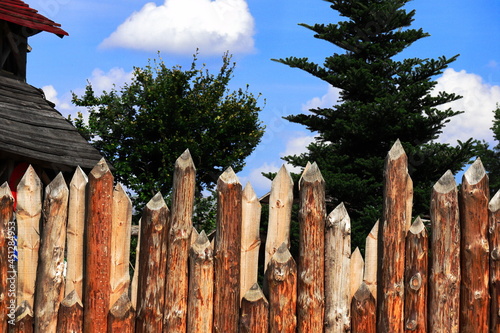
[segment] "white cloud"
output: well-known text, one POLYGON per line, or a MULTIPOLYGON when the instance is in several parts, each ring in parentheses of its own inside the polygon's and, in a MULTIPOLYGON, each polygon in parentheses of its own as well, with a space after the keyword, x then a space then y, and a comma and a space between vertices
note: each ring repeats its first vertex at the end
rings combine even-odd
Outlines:
POLYGON ((492 125, 493 117, 493 111, 496 107, 496 103, 500 103, 500 86, 496 85, 491 85, 484 82, 481 76, 475 74, 467 73, 464 69, 458 72, 449 67, 437 81, 435 91, 445 91, 449 93, 455 93, 464 97, 460 100, 440 106, 443 109, 450 107, 457 111, 461 110, 466 112, 457 116, 451 118, 451 120, 444 129, 439 139, 440 142, 455 143, 457 139, 464 141, 471 137, 477 139, 485 140, 489 142, 493 142, 493 134, 490 129, 492 125))
POLYGON ((124 22, 107 38, 102 42, 101 47, 119 47, 152 51, 163 51, 184 54, 193 54, 198 47, 202 53, 211 54, 220 54, 226 51, 233 53, 252 52, 254 47, 254 20, 249 11, 246 0, 165 0, 164 4, 158 6, 153 2, 148 3, 139 11, 134 13, 124 22))
POLYGON ((329 108, 338 103, 340 96, 340 92, 341 90, 330 85, 328 87, 327 93, 321 97, 315 97, 308 101, 304 104, 302 104, 302 111, 306 112, 312 109, 321 108, 329 108))
POLYGON ((266 193, 270 191, 271 185, 271 180, 263 176, 262 173, 275 172, 279 171, 279 167, 274 162, 270 163, 265 162, 260 166, 256 168, 251 170, 247 177, 238 175, 240 181, 244 186, 247 182, 251 182, 250 183, 256 192, 259 196, 266 193))
POLYGON ((90 78, 88 79, 92 86, 95 93, 99 94, 103 91, 109 91, 115 87, 118 88, 131 81, 133 74, 132 72, 127 72, 122 68, 115 67, 106 72, 98 68, 94 69, 90 78))

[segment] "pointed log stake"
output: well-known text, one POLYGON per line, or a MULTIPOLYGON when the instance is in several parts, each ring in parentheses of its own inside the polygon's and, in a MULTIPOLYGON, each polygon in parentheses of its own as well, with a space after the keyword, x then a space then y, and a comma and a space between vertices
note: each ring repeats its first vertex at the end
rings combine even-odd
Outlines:
POLYGON ((490 275, 491 295, 490 318, 491 316, 490 325, 490 332, 500 332, 500 191, 498 191, 490 201, 488 208, 489 208, 489 226, 490 252, 491 250, 490 259, 490 275))
POLYGON ((428 241, 426 229, 421 219, 417 217, 409 230, 406 240, 405 296, 405 330, 418 333, 422 333, 427 332, 427 300, 428 254, 428 241))
POLYGON ((377 280, 378 258, 378 244, 379 224, 378 220, 373 227, 369 234, 366 238, 365 253, 365 266, 363 282, 364 282, 372 293, 376 301, 377 297, 377 280))
POLYGON ((86 190, 88 178, 81 168, 77 167, 69 186, 69 200, 67 230, 67 267, 65 291, 65 296, 67 296, 75 290, 80 303, 83 297, 83 278, 84 256, 84 236, 85 216, 86 190))
POLYGON ((325 244, 325 333, 331 333, 336 332, 343 333, 350 330, 350 299, 349 294, 350 272, 351 240, 351 226, 350 219, 343 203, 340 203, 328 216, 326 221, 325 244))
MULTIPOLYGON (((42 209, 42 184, 34 169, 30 165, 21 180, 17 188, 17 209, 16 213, 18 241, 18 267, 16 320, 23 321, 28 329, 33 320, 33 316, 35 285, 38 263, 40 240, 40 229, 39 227, 42 209)), ((16 329, 21 329, 18 324, 16 329)))
POLYGON ((16 333, 30 333, 34 332, 34 317, 29 314, 34 312, 30 307, 27 300, 17 305, 17 308, 15 313, 16 317, 16 322, 14 327, 12 330, 16 333))
POLYGON ((188 149, 175 162, 172 199, 171 224, 168 235, 167 280, 166 278, 165 297, 164 332, 186 332, 187 318, 188 276, 188 260, 192 229, 193 227, 192 220, 196 175, 196 170, 192 159, 188 149))
POLYGON ((350 279, 349 277, 350 282, 348 290, 349 290, 349 300, 351 300, 355 293, 360 287, 363 281, 364 271, 364 266, 365 266, 363 258, 360 251, 358 247, 353 251, 351 256, 350 263, 350 279))
POLYGON ((128 295, 128 291, 125 291, 111 308, 108 315, 108 327, 107 332, 114 333, 112 332, 125 333, 135 333, 135 312, 129 299, 128 295))
POLYGON ((363 282, 360 287, 353 296, 351 304, 351 319, 352 333, 377 333, 376 324, 376 302, 374 297, 367 285, 363 282))
POLYGON ((237 332, 238 328, 240 299, 239 292, 241 251, 242 196, 242 192, 241 185, 237 177, 232 168, 228 168, 219 178, 217 185, 218 198, 217 213, 217 220, 215 244, 215 272, 214 307, 214 332, 237 332))
POLYGON ((170 212, 161 194, 157 193, 148 203, 144 209, 141 222, 140 240, 141 238, 138 281, 136 332, 162 332, 165 289, 167 242, 170 212))
POLYGON ((265 255, 264 272, 266 269, 271 257, 280 245, 284 242, 289 246, 290 242, 290 232, 291 214, 293 202, 293 181, 285 166, 283 165, 272 182, 269 203, 269 219, 265 250, 265 255))
POLYGON ((296 312, 296 308, 297 296, 296 292, 297 282, 297 267, 295 262, 288 249, 288 244, 283 243, 274 254, 269 263, 265 276, 269 291, 269 332, 274 333, 292 333, 296 332, 297 323, 296 312))
POLYGON ((436 333, 459 333, 460 289, 460 233, 458 199, 458 192, 453 174, 448 170, 433 187, 431 199, 431 219, 432 223, 431 244, 432 253, 430 263, 428 318, 429 332, 436 333))
POLYGON ((40 255, 40 260, 37 275, 38 273, 35 303, 35 332, 56 332, 58 312, 60 303, 63 299, 64 293, 64 259, 66 236, 67 210, 68 206, 69 190, 66 184, 63 176, 60 172, 55 179, 46 187, 46 192, 43 211, 44 215, 43 228, 39 257, 40 255))
POLYGON ((300 200, 299 221, 300 225, 299 238, 299 256, 298 273, 297 306, 298 332, 322 332, 324 325, 324 258, 325 252, 324 240, 325 236, 324 234, 326 214, 325 195, 325 185, 324 180, 316 163, 313 163, 310 167, 306 169, 301 178, 299 183, 300 189, 300 200))
POLYGON ((243 297, 250 288, 257 282, 258 274, 258 262, 260 243, 260 225, 261 205, 250 183, 247 183, 243 191, 242 198, 242 223, 241 266, 240 297, 243 297))
POLYGON ((15 223, 13 219, 13 209, 14 199, 6 181, 0 188, 0 276, 0 332, 7 332, 9 321, 14 324, 15 318, 10 313, 11 308, 15 309, 15 296, 8 292, 15 289, 15 282, 17 278, 15 270, 14 246, 15 244, 14 238, 15 234, 15 223))
POLYGON ((461 273, 460 304, 460 330, 466 332, 489 332, 489 261, 488 222, 489 185, 487 176, 479 157, 463 175, 462 185, 460 193, 461 250, 461 264, 464 268, 461 273))
POLYGON ((407 195, 400 195, 408 192, 408 182, 407 157, 399 140, 398 139, 389 152, 385 162, 384 179, 384 194, 383 219, 380 228, 380 236, 382 244, 380 254, 379 273, 380 277, 378 284, 379 289, 377 313, 377 327, 379 332, 403 332, 404 304, 404 269, 406 226, 407 202, 407 195))
POLYGON ((114 179, 105 160, 102 158, 89 174, 89 184, 87 207, 87 215, 86 224, 87 230, 86 239, 86 267, 84 306, 84 332, 88 333, 95 332, 104 332, 107 327, 107 316, 109 309, 110 285, 109 287, 111 258, 110 254, 111 246, 112 205, 113 201, 113 183, 114 179))
POLYGON ((58 318, 57 333, 65 333, 69 332, 74 333, 81 333, 83 330, 83 308, 81 300, 75 289, 69 294, 67 295, 61 303, 58 314, 58 318))
POLYGON ((269 304, 260 288, 256 282, 246 293, 242 300, 241 305, 240 333, 259 333, 268 331, 269 319, 269 304))
POLYGON ((213 320, 213 300, 214 278, 213 248, 208 239, 204 231, 202 231, 196 241, 191 247, 190 252, 190 267, 189 286, 188 309, 188 319, 187 332, 193 333, 212 332, 213 320))

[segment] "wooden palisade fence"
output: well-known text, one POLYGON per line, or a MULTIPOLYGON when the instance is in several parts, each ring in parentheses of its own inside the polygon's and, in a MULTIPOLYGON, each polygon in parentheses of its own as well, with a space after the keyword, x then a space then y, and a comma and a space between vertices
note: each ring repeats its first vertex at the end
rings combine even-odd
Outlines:
POLYGON ((159 192, 146 206, 142 214, 134 275, 129 277, 129 258, 132 204, 120 185, 116 185, 105 161, 100 161, 88 176, 77 168, 69 187, 60 174, 44 190, 34 170, 30 166, 17 188, 17 203, 6 183, 0 187, 0 332, 220 332, 483 332, 500 332, 500 193, 489 199, 488 178, 479 159, 464 174, 460 192, 452 174, 447 171, 435 185, 431 196, 430 231, 419 217, 411 222, 412 182, 407 170, 407 156, 398 140, 386 158, 383 214, 367 238, 365 260, 358 249, 351 253, 349 214, 343 204, 327 213, 323 178, 316 163, 306 165, 299 184, 299 254, 296 263, 290 252, 290 223, 293 200, 293 181, 283 166, 272 183, 269 207, 269 224, 264 252, 265 267, 263 289, 258 285, 259 232, 261 206, 250 184, 243 188, 230 167, 218 179, 217 230, 212 243, 204 232, 198 233, 192 223, 195 181, 195 168, 188 150, 175 163, 171 210, 159 192), (17 234, 17 260, 13 253, 17 234))

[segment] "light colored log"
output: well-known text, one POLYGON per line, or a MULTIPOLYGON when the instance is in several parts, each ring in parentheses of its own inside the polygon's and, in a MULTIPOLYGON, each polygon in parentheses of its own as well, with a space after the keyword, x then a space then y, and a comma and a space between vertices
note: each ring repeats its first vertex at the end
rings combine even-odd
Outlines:
POLYGON ((360 287, 363 281, 364 271, 365 263, 364 265, 364 260, 358 247, 351 253, 350 265, 350 269, 349 288, 348 286, 349 294, 349 300, 350 302, 355 293, 360 287))
POLYGON ((300 198, 299 221, 300 225, 299 238, 299 254, 298 273, 297 306, 298 332, 323 332, 324 322, 324 257, 325 255, 324 236, 326 214, 325 193, 325 183, 317 164, 313 163, 302 175, 299 183, 300 193, 300 198))
POLYGON ((491 316, 490 325, 490 332, 500 332, 500 224, 499 226, 500 218, 500 190, 493 197, 488 205, 489 215, 489 229, 490 251, 491 251, 490 258, 490 277, 491 295, 490 318, 491 316))
POLYGON ((194 244, 192 244, 190 251, 190 269, 189 286, 188 309, 188 321, 187 332, 194 333, 212 332, 213 322, 213 301, 214 279, 214 268, 213 247, 210 243, 204 231, 202 231, 194 244))
POLYGON ((353 296, 351 306, 351 319, 352 333, 376 333, 376 302, 374 297, 367 285, 363 282, 360 287, 353 296))
POLYGON ((240 297, 242 298, 251 287, 257 282, 258 274, 258 265, 260 242, 260 225, 261 205, 250 183, 247 183, 243 191, 242 198, 242 215, 241 266, 240 289, 240 297))
MULTIPOLYGON (((136 254, 134 267, 134 271, 132 279, 130 291, 131 297, 131 303, 134 309, 137 310, 137 303, 138 281, 139 266, 140 250, 140 232, 138 234, 138 236, 136 248, 136 254)), ((139 219, 138 228, 139 231, 141 230, 141 223, 142 219, 139 219)))
POLYGON ((413 185, 413 181, 409 175, 407 177, 406 202, 406 232, 408 232, 411 227, 412 223, 412 216, 413 200, 414 192, 413 185))
POLYGON ((196 170, 192 159, 188 149, 175 162, 173 181, 171 221, 168 237, 167 277, 166 281, 165 293, 164 332, 176 333, 174 332, 182 333, 186 332, 187 318, 188 276, 188 259, 193 225, 192 220, 196 178, 196 170))
POLYGON ((58 317, 57 333, 79 333, 83 332, 83 307, 82 302, 75 289, 71 293, 66 296, 61 303, 59 308, 58 317))
POLYGON ((464 269, 461 272, 460 305, 460 330, 466 332, 489 333, 489 310, 490 305, 489 284, 489 258, 488 223, 489 184, 487 175, 479 157, 463 175, 460 193, 461 252, 461 265, 464 269))
POLYGON ((9 321, 14 324, 15 320, 14 312, 15 310, 15 282, 17 278, 15 267, 16 260, 14 250, 15 242, 14 238, 15 234, 15 223, 13 219, 13 211, 14 199, 11 191, 6 181, 0 188, 0 263, 2 263, 0 266, 0 332, 7 332, 9 321))
POLYGON ((426 229, 420 217, 417 217, 408 232, 406 240, 406 254, 405 277, 405 330, 410 332, 421 333, 427 332, 427 317, 428 271, 428 239, 426 229))
POLYGON ((454 176, 448 170, 433 187, 431 199, 431 219, 432 227, 430 248, 432 252, 430 263, 428 318, 429 332, 436 333, 459 333, 460 291, 460 235, 458 193, 454 176))
POLYGON ((378 283, 379 290, 377 312, 377 328, 379 332, 404 332, 404 273, 405 241, 407 225, 407 195, 401 195, 409 193, 408 182, 407 157, 399 140, 397 140, 386 157, 384 172, 384 188, 383 219, 380 226, 381 230, 380 235, 382 244, 379 255, 379 271, 380 279, 378 283))
POLYGON ((270 259, 279 246, 284 242, 290 247, 290 232, 291 214, 293 202, 293 181, 285 166, 283 165, 278 172, 272 182, 269 203, 269 217, 268 230, 266 238, 264 270, 266 270, 270 259))
POLYGON ((88 182, 88 178, 81 168, 77 167, 70 183, 69 190, 68 220, 67 227, 67 268, 65 290, 65 297, 75 290, 79 299, 83 299, 83 279, 84 257, 84 237, 86 194, 86 189, 88 182))
POLYGON ((118 299, 111 308, 108 315, 108 325, 107 332, 112 333, 135 333, 135 312, 128 296, 128 292, 126 290, 118 299))
POLYGON ((343 333, 350 330, 350 268, 351 246, 351 225, 349 216, 343 203, 340 203, 328 216, 326 220, 325 245, 325 333, 331 333, 336 332, 343 333))
POLYGON ((163 324, 163 318, 165 289, 167 242, 170 216, 170 212, 161 194, 157 193, 147 204, 144 209, 141 221, 139 270, 138 277, 137 308, 136 332, 158 333, 162 332, 163 324))
POLYGON ((269 319, 269 304, 257 283, 256 283, 245 293, 241 303, 241 313, 239 333, 260 333, 268 331, 269 319))
POLYGON ((297 297, 296 291, 297 285, 297 267, 295 262, 288 249, 288 244, 283 243, 274 254, 269 263, 265 276, 269 292, 269 333, 295 333, 297 325, 296 309, 297 297))
POLYGON ((123 294, 128 291, 130 284, 130 276, 129 269, 132 213, 132 203, 121 184, 117 184, 114 188, 113 195, 111 238, 111 258, 110 285, 111 289, 110 298, 110 308, 114 305, 123 294))
POLYGON ((218 201, 217 208, 217 222, 215 244, 215 264, 214 307, 214 332, 237 332, 238 328, 240 298, 239 293, 241 250, 242 199, 242 190, 241 185, 237 177, 232 168, 228 168, 219 178, 217 184, 218 201))
POLYGON ((369 234, 366 239, 365 246, 365 263, 364 276, 363 280, 373 295, 374 298, 377 299, 377 283, 378 261, 378 243, 379 225, 379 221, 377 221, 371 230, 369 234))
POLYGON ((16 213, 18 241, 18 268, 17 291, 17 308, 16 312, 17 320, 25 322, 33 322, 34 297, 35 293, 35 284, 38 264, 40 241, 40 230, 39 226, 42 210, 42 184, 33 167, 29 166, 17 187, 17 208, 16 213))
POLYGON ((35 332, 43 333, 56 331, 59 306, 64 296, 64 268, 65 264, 64 259, 66 236, 67 211, 68 207, 69 190, 66 184, 62 173, 59 173, 53 181, 46 187, 46 191, 43 210, 44 217, 40 250, 39 255, 40 259, 39 263, 37 285, 34 310, 35 324, 35 332))

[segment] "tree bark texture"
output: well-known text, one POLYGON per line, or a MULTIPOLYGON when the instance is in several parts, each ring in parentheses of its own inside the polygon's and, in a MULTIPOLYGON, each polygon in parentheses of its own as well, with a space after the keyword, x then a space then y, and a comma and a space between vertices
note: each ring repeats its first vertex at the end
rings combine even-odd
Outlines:
POLYGON ((243 298, 241 304, 241 309, 240 326, 239 333, 255 333, 268 332, 269 318, 269 304, 257 283, 255 283, 248 291, 243 298))
POLYGON ((352 333, 374 333, 378 332, 376 324, 376 302, 370 290, 363 281, 360 287, 354 295, 352 299, 351 306, 351 321, 352 333))
POLYGON ((64 298, 60 305, 58 314, 58 318, 57 333, 79 333, 83 332, 83 306, 82 302, 77 293, 75 289, 64 298))

